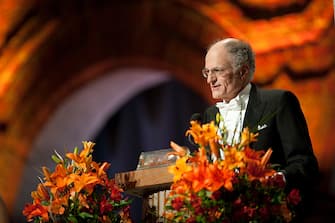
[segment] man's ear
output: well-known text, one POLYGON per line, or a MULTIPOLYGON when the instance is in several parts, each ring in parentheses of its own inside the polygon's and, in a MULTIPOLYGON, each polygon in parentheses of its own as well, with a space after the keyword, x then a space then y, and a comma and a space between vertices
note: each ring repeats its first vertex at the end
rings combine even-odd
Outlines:
POLYGON ((241 68, 242 74, 249 74, 249 71, 250 69, 248 64, 244 64, 246 65, 243 65, 242 70, 241 68))
POLYGON ((247 77, 249 73, 249 67, 246 63, 245 66, 244 64, 240 70, 240 76, 242 79, 243 75, 245 77, 247 77))

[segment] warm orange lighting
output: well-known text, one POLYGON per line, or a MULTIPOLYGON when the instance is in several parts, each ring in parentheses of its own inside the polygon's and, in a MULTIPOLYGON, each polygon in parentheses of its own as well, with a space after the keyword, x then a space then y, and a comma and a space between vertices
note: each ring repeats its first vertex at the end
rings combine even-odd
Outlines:
MULTIPOLYGON (((8 88, 15 79, 18 74, 19 69, 29 60, 35 49, 41 46, 40 45, 53 31, 56 27, 57 22, 49 22, 43 27, 41 27, 40 32, 33 36, 32 36, 30 40, 25 42, 22 46, 18 47, 17 51, 14 52, 11 48, 8 49, 3 52, 4 57, 3 55, 0 59, 0 100, 4 95, 8 88)), ((19 38, 25 38, 24 35, 22 37, 20 36, 15 37, 13 41, 16 42, 21 42, 19 38)))

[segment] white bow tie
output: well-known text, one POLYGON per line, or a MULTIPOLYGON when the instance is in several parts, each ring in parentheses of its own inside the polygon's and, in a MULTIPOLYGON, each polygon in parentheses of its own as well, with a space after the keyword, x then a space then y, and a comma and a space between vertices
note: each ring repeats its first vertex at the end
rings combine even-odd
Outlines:
POLYGON ((228 103, 222 102, 220 102, 216 103, 216 107, 220 110, 227 111, 240 111, 243 107, 243 101, 237 100, 233 100, 228 103))

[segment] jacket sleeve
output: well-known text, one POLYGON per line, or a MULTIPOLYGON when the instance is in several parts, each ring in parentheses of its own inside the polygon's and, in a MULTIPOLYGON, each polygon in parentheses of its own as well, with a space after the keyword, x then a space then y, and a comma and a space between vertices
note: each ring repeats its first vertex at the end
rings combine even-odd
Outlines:
POLYGON ((280 103, 282 105, 276 117, 277 128, 285 157, 287 162, 284 168, 287 183, 290 187, 307 188, 317 183, 319 170, 318 163, 313 151, 313 150, 306 121, 298 100, 294 94, 290 92, 285 92, 282 97, 280 103))

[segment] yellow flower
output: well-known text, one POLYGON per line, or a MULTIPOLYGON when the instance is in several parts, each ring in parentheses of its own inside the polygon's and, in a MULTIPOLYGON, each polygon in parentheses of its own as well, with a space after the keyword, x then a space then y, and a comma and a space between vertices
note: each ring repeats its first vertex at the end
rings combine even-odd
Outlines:
POLYGON ((174 176, 173 181, 174 179, 174 183, 175 182, 181 179, 181 176, 186 172, 188 172, 192 170, 192 167, 187 164, 188 157, 182 157, 176 160, 176 165, 171 166, 170 165, 168 169, 169 173, 173 174, 174 176))

